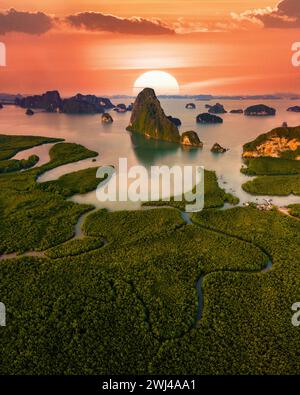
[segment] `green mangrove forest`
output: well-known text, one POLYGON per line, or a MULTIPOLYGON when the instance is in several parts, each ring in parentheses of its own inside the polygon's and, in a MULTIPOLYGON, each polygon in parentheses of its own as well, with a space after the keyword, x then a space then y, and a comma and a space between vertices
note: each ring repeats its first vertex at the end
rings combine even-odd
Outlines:
MULTIPOLYGON (((93 206, 76 204, 66 198, 74 194, 95 190, 95 168, 90 168, 62 176, 57 180, 43 183, 36 181, 44 172, 64 164, 94 157, 98 154, 80 145, 57 141, 50 151, 50 161, 43 166, 0 173, 0 255, 0 294, 7 311, 7 326, 0 329, 0 374, 156 374, 300 374, 300 330, 291 324, 291 305, 300 299, 300 235, 299 204, 290 208, 291 215, 285 215, 277 210, 262 212, 253 207, 237 207, 225 210, 218 210, 228 198, 217 182, 214 172, 206 172, 205 194, 208 202, 203 212, 192 215, 192 224, 187 224, 182 217, 178 206, 135 211, 110 212, 104 209, 94 210, 93 206), (200 298, 195 285, 202 276, 203 309, 201 319, 196 316, 200 298), (80 238, 75 235, 76 223, 86 213, 80 238), (21 254, 32 251, 43 252, 44 256, 25 256, 21 254), (18 253, 17 259, 4 259, 9 253, 18 253)), ((9 160, 19 151, 53 140, 35 137, 1 136, 0 157, 3 162, 9 160)))

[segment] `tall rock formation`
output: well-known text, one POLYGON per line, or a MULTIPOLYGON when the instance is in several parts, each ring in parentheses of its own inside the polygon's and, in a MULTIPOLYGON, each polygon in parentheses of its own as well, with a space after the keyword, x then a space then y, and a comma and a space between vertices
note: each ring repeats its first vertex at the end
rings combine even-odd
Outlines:
POLYGON ((176 125, 168 119, 163 110, 158 99, 157 98, 154 90, 150 88, 146 88, 140 92, 135 101, 132 112, 129 126, 127 128, 128 131, 136 132, 144 135, 144 136, 149 138, 171 142, 180 143, 180 134, 176 125))

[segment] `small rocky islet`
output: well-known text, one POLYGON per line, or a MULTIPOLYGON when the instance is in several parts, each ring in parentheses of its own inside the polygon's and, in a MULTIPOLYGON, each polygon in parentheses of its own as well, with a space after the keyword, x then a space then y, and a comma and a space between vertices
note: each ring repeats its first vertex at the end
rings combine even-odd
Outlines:
POLYGON ((208 113, 201 113, 203 114, 199 114, 196 118, 196 122, 200 124, 219 124, 223 123, 223 119, 220 117, 216 115, 208 113))
POLYGON ((127 106, 123 103, 119 103, 121 104, 117 104, 117 106, 112 110, 118 113, 126 113, 127 111, 127 106))
POLYGON ((28 108, 25 113, 27 116, 33 116, 34 115, 34 111, 32 109, 28 108))
POLYGON ((203 148, 203 143, 204 142, 200 141, 198 134, 194 131, 185 131, 181 136, 181 143, 183 146, 190 147, 194 147, 203 148))
POLYGON ((223 114, 227 113, 227 112, 222 104, 218 103, 214 104, 216 105, 208 105, 208 112, 211 114, 223 114))
POLYGON ((246 116, 275 116, 276 114, 276 109, 275 109, 264 104, 260 104, 256 105, 250 106, 245 109, 244 114, 246 116))
POLYGON ((213 153, 218 153, 216 154, 223 153, 224 153, 228 151, 229 149, 223 147, 218 143, 216 143, 212 146, 211 151, 213 153))
POLYGON ((290 107, 286 110, 289 112, 298 112, 296 113, 300 112, 300 106, 294 106, 290 107))
POLYGON ((108 113, 104 113, 101 118, 102 123, 105 124, 109 124, 113 123, 113 119, 111 115, 108 113))
POLYGON ((196 105, 193 103, 187 103, 185 107, 187 109, 196 109, 196 105))

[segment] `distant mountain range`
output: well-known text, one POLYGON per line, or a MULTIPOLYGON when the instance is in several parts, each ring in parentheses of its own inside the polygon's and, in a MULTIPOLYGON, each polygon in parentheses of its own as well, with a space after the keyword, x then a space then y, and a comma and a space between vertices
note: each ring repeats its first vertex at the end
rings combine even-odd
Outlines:
MULTIPOLYGON (((160 99, 182 99, 200 101, 225 100, 280 100, 284 99, 293 100, 300 100, 300 95, 292 93, 281 93, 279 94, 250 95, 209 95, 205 94, 191 95, 162 95, 156 96, 160 99)), ((16 100, 20 100, 23 98, 29 97, 29 95, 25 94, 0 93, 0 103, 5 104, 15 104, 16 100)), ((112 96, 106 96, 113 100, 114 99, 134 99, 136 96, 126 95, 114 95, 112 96)))
MULTIPOLYGON (((223 100, 280 100, 284 99, 295 100, 300 100, 300 95, 292 93, 284 93, 280 94, 275 94, 253 95, 209 95, 205 94, 193 95, 158 95, 157 97, 160 99, 183 99, 200 101, 223 100)), ((131 99, 135 96, 125 95, 115 95, 113 96, 108 96, 112 99, 131 99)))
POLYGON ((16 99, 21 98, 22 98, 22 95, 18 94, 12 94, 4 93, 0 93, 0 102, 3 104, 15 104, 16 99))

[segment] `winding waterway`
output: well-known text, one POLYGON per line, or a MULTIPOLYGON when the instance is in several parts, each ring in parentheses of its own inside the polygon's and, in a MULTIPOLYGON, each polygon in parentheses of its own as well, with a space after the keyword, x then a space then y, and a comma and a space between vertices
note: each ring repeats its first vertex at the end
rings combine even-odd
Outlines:
MULTIPOLYGON (((196 287, 198 299, 198 302, 196 316, 195 326, 198 325, 202 317, 204 305, 203 283, 205 276, 217 272, 228 272, 232 273, 236 272, 241 273, 246 272, 241 270, 233 271, 219 270, 221 271, 215 271, 204 274, 200 276, 196 283, 196 287)), ((272 269, 273 265, 273 261, 271 256, 267 252, 257 245, 255 243, 255 247, 259 248, 263 254, 268 255, 268 261, 263 269, 259 271, 255 272, 250 273, 265 273, 272 269)), ((202 227, 202 228, 207 229, 213 232, 221 234, 247 243, 254 244, 241 238, 230 235, 212 228, 202 227)), ((200 229, 202 225, 195 225, 191 219, 188 213, 181 211, 181 217, 185 220, 186 224, 191 225, 198 226, 200 229)))
MULTIPOLYGON (((196 283, 196 287, 198 300, 195 323, 195 326, 197 326, 201 320, 203 312, 204 305, 203 284, 204 279, 206 275, 217 272, 218 271, 214 271, 200 276, 196 283)), ((74 234, 72 238, 68 241, 82 238, 85 236, 83 230, 83 224, 86 218, 91 214, 98 210, 95 208, 81 215, 78 220, 75 226, 74 230, 74 234)), ((19 255, 16 253, 6 254, 0 255, 0 260, 14 259, 18 258, 31 256, 33 257, 48 258, 44 252, 33 251, 31 252, 27 252, 19 255)), ((260 271, 254 273, 267 272, 272 269, 273 265, 272 257, 255 244, 256 248, 260 248, 263 253, 269 257, 268 261, 264 268, 260 271)), ((191 219, 189 213, 180 210, 181 217, 185 221, 187 225, 191 225, 201 227, 201 225, 195 225, 191 219)), ((245 242, 250 243, 250 242, 214 229, 208 228, 212 232, 220 233, 229 237, 235 238, 241 241, 241 240, 245 242)), ((104 245, 108 243, 108 241, 104 239, 104 245)), ((242 273, 243 271, 239 270, 238 272, 242 273)), ((226 272, 225 270, 221 270, 219 271, 226 272)), ((149 209, 156 209, 154 208, 146 208, 149 209)), ((231 270, 230 273, 234 273, 231 270)))
MULTIPOLYGON (((114 123, 110 125, 102 125, 99 116, 71 116, 64 114, 37 113, 32 117, 25 117, 23 109, 12 106, 8 106, 1 110, 0 133, 6 134, 33 135, 64 138, 66 141, 78 143, 96 151, 100 154, 94 163, 89 159, 58 167, 45 173, 39 178, 38 182, 54 180, 67 173, 93 166, 112 165, 117 166, 119 158, 124 157, 128 158, 128 166, 143 165, 147 168, 152 165, 202 165, 207 169, 216 171, 219 183, 221 187, 239 197, 241 205, 247 201, 263 202, 264 196, 251 196, 242 190, 241 185, 250 178, 239 172, 242 165, 241 154, 243 144, 255 138, 259 135, 281 125, 283 120, 292 126, 300 124, 300 114, 285 111, 294 103, 288 100, 265 101, 267 105, 277 108, 277 113, 275 117, 255 118, 229 114, 224 114, 224 124, 203 126, 195 124, 195 118, 198 113, 205 111, 204 107, 205 103, 195 102, 197 108, 193 110, 185 110, 185 98, 175 100, 160 100, 166 113, 180 118, 182 122, 181 132, 188 130, 195 130, 204 144, 204 150, 185 150, 175 145, 162 142, 145 140, 139 136, 135 136, 125 131, 129 121, 130 113, 123 114, 113 113, 114 123), (216 142, 230 149, 225 155, 215 155, 210 152, 210 148, 216 142)), ((73 196, 71 200, 77 203, 91 204, 96 208, 107 208, 111 210, 129 209, 131 210, 142 209, 139 202, 127 204, 115 202, 111 204, 105 204, 97 200, 95 191, 86 194, 73 196)), ((45 145, 19 152, 14 159, 24 159, 33 154, 37 154, 41 159, 36 166, 49 162, 49 150, 53 144, 45 145)), ((201 320, 204 305, 203 286, 205 275, 201 275, 196 284, 198 299, 196 322, 201 320)), ((300 197, 291 195, 287 197, 273 197, 273 204, 280 206, 286 206, 293 203, 299 203, 300 197)), ((84 237, 82 226, 85 218, 92 213, 90 211, 80 216, 74 230, 73 239, 84 237)), ((12 259, 24 256, 46 257, 44 252, 28 252, 20 255, 15 253, 1 255, 0 260, 7 259, 12 259)), ((227 100, 223 102, 227 109, 246 107, 255 103, 251 101, 237 101, 227 100)), ((188 213, 181 212, 181 216, 188 225, 198 226, 193 223, 188 213)), ((269 255, 269 260, 262 272, 266 272, 272 269, 272 259, 269 255)), ((289 214, 282 209, 282 213, 289 214)), ((231 207, 226 205, 224 209, 231 207)))
MULTIPOLYGON (((4 254, 0 255, 0 261, 3 260, 14 259, 24 257, 31 257, 46 258, 51 259, 45 253, 45 251, 30 251, 20 254, 14 253, 4 254)), ((97 210, 96 208, 87 212, 86 212, 80 216, 74 228, 74 234, 72 238, 61 244, 77 239, 81 239, 86 236, 85 235, 82 228, 84 222, 87 217, 88 216, 92 213, 96 211, 97 210)), ((103 239, 104 245, 107 244, 107 240, 103 239)))
MULTIPOLYGON (((241 205, 247 201, 262 202, 265 196, 252 196, 246 193, 240 186, 250 179, 239 171, 242 165, 241 155, 243 144, 270 130, 287 122, 291 126, 300 125, 300 113, 287 112, 286 109, 295 103, 290 100, 265 100, 265 103, 277 109, 276 117, 247 117, 235 114, 223 114, 224 123, 220 125, 200 125, 195 122, 196 116, 200 113, 205 111, 205 102, 195 101, 196 109, 192 110, 185 109, 186 99, 162 99, 161 104, 167 114, 180 118, 182 122, 180 129, 181 133, 187 130, 195 130, 204 145, 203 149, 184 149, 177 145, 164 142, 146 140, 141 136, 132 134, 126 131, 130 118, 130 112, 123 114, 112 112, 114 120, 113 124, 103 126, 100 114, 92 115, 72 115, 52 113, 38 112, 32 117, 25 116, 24 109, 13 106, 6 106, 1 110, 0 127, 0 133, 18 135, 38 135, 50 137, 64 138, 66 141, 81 144, 92 150, 99 152, 99 156, 93 165, 91 159, 59 167, 42 175, 40 182, 56 179, 63 174, 93 166, 113 165, 118 166, 119 158, 127 158, 129 166, 142 165, 148 169, 153 165, 159 166, 190 165, 204 166, 208 170, 215 170, 221 187, 239 197, 241 205), (215 141, 230 150, 224 154, 220 155, 212 154, 210 150, 215 141)), ((83 195, 75 195, 72 199, 76 203, 90 204, 99 208, 107 208, 111 210, 134 209, 140 209, 140 203, 109 202, 105 203, 97 201, 96 193, 93 191, 83 195)), ((27 158, 31 154, 37 154, 41 157, 38 166, 47 162, 49 158, 48 152, 50 146, 41 146, 17 153, 16 158, 21 159, 27 158)), ((226 109, 243 108, 258 103, 250 100, 222 100, 226 109)), ((278 207, 299 202, 299 197, 291 195, 286 197, 274 197, 273 201, 278 207)), ((128 99, 123 102, 128 105, 132 99, 128 99)))
POLYGON ((46 258, 44 252, 34 251, 30 251, 32 252, 26 252, 18 255, 17 253, 13 253, 5 254, 0 255, 0 261, 3 260, 14 259, 22 257, 35 257, 46 258))

